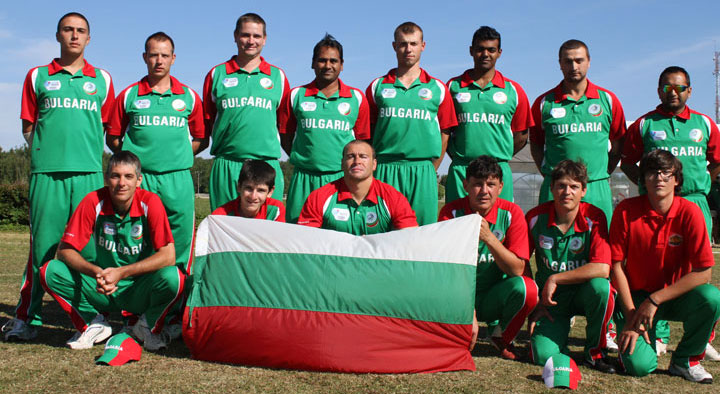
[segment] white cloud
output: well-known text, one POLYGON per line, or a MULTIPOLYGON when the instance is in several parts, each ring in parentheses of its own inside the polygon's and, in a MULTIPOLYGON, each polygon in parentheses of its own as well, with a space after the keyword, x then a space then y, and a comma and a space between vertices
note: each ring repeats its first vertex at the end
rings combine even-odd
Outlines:
POLYGON ((6 58, 10 58, 16 61, 26 62, 29 64, 44 64, 48 62, 48 60, 58 55, 58 45, 56 41, 47 39, 26 39, 21 41, 19 47, 7 48, 1 52, 6 58))

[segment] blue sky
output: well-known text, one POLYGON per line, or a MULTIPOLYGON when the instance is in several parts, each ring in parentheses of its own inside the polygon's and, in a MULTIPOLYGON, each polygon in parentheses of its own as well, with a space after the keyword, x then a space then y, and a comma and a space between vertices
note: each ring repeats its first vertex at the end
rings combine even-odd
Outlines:
POLYGON ((624 106, 627 119, 632 121, 657 105, 656 87, 658 74, 666 65, 684 66, 691 75, 693 91, 689 106, 714 118, 714 100, 713 51, 720 47, 720 0, 686 1, 682 7, 671 1, 642 1, 638 0, 581 2, 519 1, 492 2, 482 1, 455 1, 435 2, 398 0, 394 1, 334 2, 324 5, 314 2, 268 2, 247 7, 248 2, 216 0, 190 4, 127 0, 120 2, 86 2, 83 6, 73 7, 54 1, 12 2, 0 8, 0 147, 7 149, 22 144, 19 114, 22 81, 29 68, 47 63, 60 54, 54 35, 58 17, 69 11, 78 11, 87 16, 91 24, 91 42, 86 51, 86 58, 93 64, 109 71, 114 80, 116 92, 141 78, 146 70, 141 58, 145 37, 161 29, 175 38, 177 59, 172 74, 200 93, 204 77, 211 67, 226 60, 237 51, 232 34, 236 18, 246 12, 258 12, 268 22, 268 41, 263 53, 267 61, 284 69, 292 86, 304 84, 314 79, 310 66, 312 47, 328 31, 344 45, 345 61, 343 81, 364 91, 371 80, 394 66, 395 60, 391 45, 393 29, 401 23, 410 19, 424 28, 427 45, 420 63, 430 74, 445 81, 472 66, 468 50, 472 33, 481 25, 491 25, 501 33, 503 53, 497 65, 500 72, 523 85, 531 102, 539 95, 557 84, 561 77, 557 61, 557 50, 562 42, 571 38, 581 39, 589 45, 591 57, 589 77, 594 83, 614 91, 624 106))

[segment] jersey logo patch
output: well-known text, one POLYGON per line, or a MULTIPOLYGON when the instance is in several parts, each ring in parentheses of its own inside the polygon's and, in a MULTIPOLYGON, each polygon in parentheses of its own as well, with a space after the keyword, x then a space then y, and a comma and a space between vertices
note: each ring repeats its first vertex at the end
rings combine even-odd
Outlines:
POLYGON ((139 99, 141 100, 137 100, 134 102, 134 106, 138 109, 146 109, 150 107, 151 105, 151 101, 148 99, 139 99))
POLYGON ((390 88, 386 88, 382 90, 381 94, 383 98, 395 98, 397 93, 395 89, 390 88))
POLYGON ((186 104, 184 100, 180 99, 175 99, 172 103, 172 108, 179 112, 182 112, 186 110, 186 104))
POLYGON ((538 241, 540 248, 548 250, 552 248, 554 244, 554 240, 551 238, 544 235, 540 235, 538 241))
POLYGON ((501 241, 504 239, 504 235, 505 235, 502 231, 498 230, 493 230, 492 232, 495 237, 500 241, 501 241))
POLYGON ((674 233, 675 234, 671 234, 668 240, 668 245, 671 246, 676 247, 681 245, 683 241, 683 237, 681 235, 674 233))
POLYGON ((331 212, 334 218, 339 221, 343 221, 344 222, 349 220, 350 214, 349 210, 344 208, 333 208, 331 212))
POLYGON ((602 107, 598 104, 591 104, 588 108, 588 113, 594 116, 598 116, 602 115, 602 107))
POLYGON ((701 142, 703 138, 702 131, 699 129, 692 129, 691 131, 690 129, 689 135, 690 139, 697 143, 701 142))
POLYGON ((302 110, 305 111, 309 112, 311 111, 315 111, 317 107, 317 104, 314 102, 302 102, 301 105, 302 110))
POLYGON ((432 91, 430 89, 426 88, 423 88, 419 90, 418 95, 421 99, 425 100, 429 100, 432 99, 433 95, 432 91))
POLYGON ((105 222, 103 225, 103 233, 105 234, 112 235, 116 235, 116 233, 117 233, 115 224, 111 222, 105 222))
POLYGON ((131 229, 131 235, 133 239, 138 240, 142 238, 143 234, 143 229, 142 224, 138 223, 138 224, 133 225, 131 229))
POLYGON ((378 223, 378 215, 374 212, 367 212, 366 217, 366 223, 367 227, 375 227, 378 223))
POLYGON ((550 112, 550 115, 554 118, 561 118, 566 116, 566 109, 561 107, 557 108, 552 108, 550 112))
POLYGON ((271 79, 266 77, 264 77, 259 82, 261 86, 262 87, 269 90, 270 89, 272 89, 274 85, 271 79))
POLYGON ((89 95, 94 95, 97 93, 97 89, 96 85, 92 82, 85 82, 83 86, 83 90, 89 95))
POLYGON ((661 140, 665 140, 667 137, 666 131, 664 130, 659 130, 655 131, 650 131, 650 135, 652 139, 656 141, 661 140))
POLYGON ((569 244, 569 248, 572 253, 577 254, 583 252, 584 248, 584 244, 582 238, 578 237, 575 237, 570 240, 569 244))
POLYGON ((238 85, 238 78, 234 77, 230 78, 226 78, 222 80, 223 85, 227 88, 234 87, 238 85))
POLYGON ((351 107, 349 103, 343 102, 344 103, 340 103, 337 108, 339 113, 346 116, 350 114, 351 110, 351 107))
POLYGON ((61 87, 61 81, 57 80, 49 80, 44 83, 44 87, 49 91, 59 90, 61 87))
POLYGON ((501 105, 506 103, 507 101, 507 95, 503 92, 495 92, 497 93, 493 94, 493 101, 496 103, 501 105))
POLYGON ((457 93, 455 97, 458 102, 461 103, 466 103, 470 101, 471 99, 471 94, 467 92, 459 92, 461 93, 457 93))

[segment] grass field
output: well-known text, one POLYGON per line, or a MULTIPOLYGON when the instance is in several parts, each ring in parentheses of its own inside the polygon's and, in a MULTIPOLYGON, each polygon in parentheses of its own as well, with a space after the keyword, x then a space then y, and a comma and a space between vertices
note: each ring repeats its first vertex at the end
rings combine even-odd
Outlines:
MULTIPOLYGON (((157 354, 145 352, 141 361, 119 367, 103 367, 94 365, 94 359, 102 354, 103 346, 98 345, 90 350, 74 351, 64 347, 64 343, 73 333, 69 319, 53 300, 46 295, 43 309, 45 324, 39 331, 39 338, 32 343, 22 344, 0 342, 0 391, 5 392, 109 392, 183 392, 198 391, 223 392, 228 391, 251 392, 481 392, 542 392, 547 390, 542 382, 540 367, 524 362, 511 362, 495 357, 495 352, 487 342, 481 342, 472 353, 477 367, 477 371, 413 375, 341 374, 277 370, 202 362, 190 359, 189 352, 181 341, 173 342, 167 350, 157 354)), ((604 374, 582 367, 583 381, 580 386, 580 391, 613 393, 646 392, 718 392, 719 382, 711 386, 695 384, 668 375, 666 371, 670 358, 669 354, 659 359, 659 370, 652 375, 639 379, 622 376, 604 374)), ((0 231, 0 325, 12 316, 16 301, 23 267, 27 256, 28 236, 26 231, 0 231)), ((571 333, 570 348, 576 361, 581 359, 584 334, 584 318, 580 317, 571 333)), ((720 362, 704 362, 706 369, 720 381, 720 362)), ((671 323, 673 335, 670 348, 676 345, 682 330, 678 323, 671 323)), ((525 349, 528 343, 527 333, 523 330, 518 341, 520 348, 525 349)), ((116 331, 121 327, 116 315, 111 321, 116 331)), ((713 276, 714 285, 720 284, 720 276, 717 272, 713 276)))

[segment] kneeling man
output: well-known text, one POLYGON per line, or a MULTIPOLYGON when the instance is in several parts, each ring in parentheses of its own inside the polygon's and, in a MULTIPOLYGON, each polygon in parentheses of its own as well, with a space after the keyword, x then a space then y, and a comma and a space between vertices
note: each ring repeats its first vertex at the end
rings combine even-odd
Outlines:
POLYGON ((238 178, 237 187, 237 198, 213 210, 212 215, 238 216, 247 218, 262 219, 281 222, 285 222, 285 208, 282 202, 271 197, 274 191, 276 172, 274 168, 264 161, 251 159, 244 162, 238 178))
POLYGON ((657 149, 646 153, 640 162, 639 180, 647 189, 647 195, 623 200, 616 208, 611 225, 612 279, 619 295, 620 308, 614 315, 620 333, 618 343, 623 363, 628 373, 635 376, 645 376, 657 368, 656 341, 656 324, 658 320, 670 320, 683 322, 684 334, 672 357, 668 373, 699 383, 712 383, 712 377, 700 364, 715 323, 720 316, 720 291, 710 283, 714 260, 703 215, 697 205, 679 196, 683 184, 682 163, 668 151, 657 149))
POLYGON ((70 316, 73 324, 78 331, 66 344, 73 349, 87 349, 109 337, 113 332, 102 313, 123 310, 142 315, 139 322, 133 326, 133 335, 143 342, 146 349, 157 350, 167 346, 167 340, 160 335, 166 314, 181 296, 185 278, 181 270, 176 267, 174 244, 166 212, 158 196, 139 187, 142 181, 140 161, 132 152, 122 151, 111 156, 105 175, 105 187, 90 193, 81 201, 68 223, 54 259, 47 262, 41 269, 41 284, 70 316))
POLYGON ((483 155, 475 159, 468 165, 463 182, 463 186, 468 195, 445 205, 440 212, 438 222, 470 214, 479 214, 483 217, 478 248, 478 257, 475 302, 476 320, 484 321, 495 328, 491 335, 491 342, 500 352, 501 357, 514 360, 519 357, 512 344, 525 320, 538 303, 538 287, 532 278, 523 275, 529 259, 528 231, 522 210, 518 205, 498 197, 503 190, 503 171, 495 158, 483 155), (499 319, 499 325, 493 322, 499 319))
POLYGON ((416 217, 408 201, 401 193, 391 186, 374 178, 373 173, 377 165, 374 148, 368 143, 361 140, 353 140, 344 146, 342 160, 343 177, 312 192, 308 197, 301 211, 298 224, 350 233, 356 235, 376 234, 409 227, 418 227, 416 217))
POLYGON ((581 201, 587 192, 588 174, 584 164, 570 160, 563 160, 555 166, 550 175, 553 200, 542 204, 528 212, 526 216, 529 225, 530 239, 530 248, 535 250, 535 258, 537 269, 536 280, 541 292, 541 304, 535 313, 539 319, 531 337, 532 360, 538 365, 545 365, 548 358, 558 353, 568 353, 567 346, 571 316, 580 315, 587 317, 586 335, 584 351, 584 363, 591 368, 608 373, 614 373, 615 369, 606 359, 606 329, 614 308, 615 291, 608 280, 610 269, 610 255, 606 219, 604 213, 593 205, 581 201))

